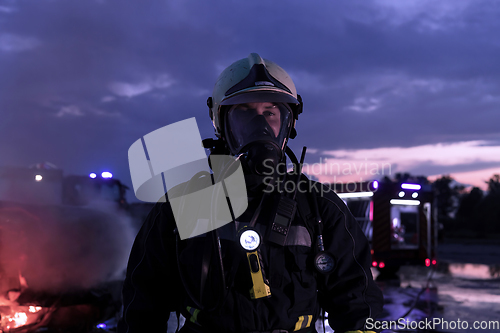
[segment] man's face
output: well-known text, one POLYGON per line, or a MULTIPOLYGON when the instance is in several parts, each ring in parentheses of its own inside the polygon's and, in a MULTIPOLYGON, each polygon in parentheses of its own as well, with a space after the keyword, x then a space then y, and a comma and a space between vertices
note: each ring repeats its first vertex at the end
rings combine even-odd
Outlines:
POLYGON ((250 102, 230 106, 226 114, 225 123, 226 136, 230 150, 234 154, 238 154, 243 147, 247 146, 253 142, 273 142, 279 149, 283 149, 292 123, 292 119, 293 115, 289 107, 284 103, 262 102, 250 102))
POLYGON ((273 131, 276 138, 279 134, 281 125, 281 112, 276 103, 264 102, 255 102, 253 103, 238 104, 232 111, 230 112, 234 114, 232 115, 245 120, 245 122, 251 122, 254 117, 259 116, 263 116, 273 131))

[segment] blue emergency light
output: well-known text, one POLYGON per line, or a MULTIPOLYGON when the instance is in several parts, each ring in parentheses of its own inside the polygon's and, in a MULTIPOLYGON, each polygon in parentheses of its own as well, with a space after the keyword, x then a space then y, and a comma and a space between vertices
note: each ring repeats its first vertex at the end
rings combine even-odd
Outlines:
POLYGON ((104 173, 103 171, 101 175, 102 177, 103 178, 109 179, 112 178, 112 173, 105 171, 104 173))

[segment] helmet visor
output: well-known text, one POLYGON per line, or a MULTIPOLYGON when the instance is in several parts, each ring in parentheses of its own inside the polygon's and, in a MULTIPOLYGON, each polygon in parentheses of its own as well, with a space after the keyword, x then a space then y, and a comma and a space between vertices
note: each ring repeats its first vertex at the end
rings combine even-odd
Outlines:
POLYGON ((226 135, 232 153, 239 154, 242 148, 252 142, 259 141, 272 141, 282 149, 289 135, 293 117, 290 107, 286 104, 282 103, 260 102, 252 102, 242 104, 232 105, 227 113, 226 120, 226 135))

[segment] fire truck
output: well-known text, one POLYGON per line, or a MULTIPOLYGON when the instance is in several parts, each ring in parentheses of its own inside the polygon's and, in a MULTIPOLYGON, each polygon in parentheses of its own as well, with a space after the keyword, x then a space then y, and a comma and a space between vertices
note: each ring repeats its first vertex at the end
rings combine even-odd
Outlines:
POLYGON ((433 193, 431 185, 408 182, 394 181, 386 178, 382 181, 361 182, 342 184, 337 184, 336 189, 337 194, 344 200, 370 242, 372 258, 372 266, 377 268, 381 273, 392 274, 396 272, 401 265, 424 265, 428 267, 437 265, 437 242, 438 228, 437 219, 433 210, 433 193))

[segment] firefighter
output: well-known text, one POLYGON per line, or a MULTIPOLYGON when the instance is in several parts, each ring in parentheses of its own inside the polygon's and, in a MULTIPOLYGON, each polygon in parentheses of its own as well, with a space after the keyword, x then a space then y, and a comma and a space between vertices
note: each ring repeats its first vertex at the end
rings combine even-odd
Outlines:
POLYGON ((170 203, 158 203, 150 213, 137 236, 130 256, 123 292, 123 315, 118 326, 118 333, 166 332, 170 312, 181 314, 187 319, 180 332, 300 332, 316 332, 315 323, 323 310, 327 312, 329 324, 336 332, 363 331, 367 318, 373 318, 382 312, 383 295, 374 282, 370 269, 370 252, 367 240, 342 200, 333 192, 300 174, 300 163, 287 146, 288 140, 296 136, 295 124, 302 109, 302 102, 290 77, 280 66, 253 53, 247 57, 235 62, 223 71, 216 82, 212 96, 208 100, 209 111, 218 140, 205 142, 213 153, 236 156, 243 168, 248 196, 248 207, 243 214, 221 228, 199 236, 180 240, 170 203), (287 154, 296 170, 286 173, 287 154))

